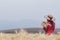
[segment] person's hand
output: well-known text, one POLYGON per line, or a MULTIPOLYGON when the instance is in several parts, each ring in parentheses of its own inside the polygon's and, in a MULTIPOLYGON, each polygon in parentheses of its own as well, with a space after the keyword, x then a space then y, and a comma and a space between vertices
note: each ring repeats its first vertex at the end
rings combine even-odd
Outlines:
POLYGON ((46 22, 42 22, 42 24, 40 24, 44 27, 47 27, 47 23, 46 22))

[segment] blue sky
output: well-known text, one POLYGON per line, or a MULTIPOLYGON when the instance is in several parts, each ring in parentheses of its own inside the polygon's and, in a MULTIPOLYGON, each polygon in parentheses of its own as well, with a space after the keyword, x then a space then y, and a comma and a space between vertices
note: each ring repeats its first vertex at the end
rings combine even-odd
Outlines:
MULTIPOLYGON (((50 13, 54 15, 56 19, 55 22, 56 22, 56 28, 60 28, 59 26, 60 26, 60 23, 59 22, 60 22, 60 18, 59 17, 60 17, 60 0, 0 0, 0 21, 7 23, 5 21, 7 21, 7 22, 13 22, 14 21, 14 22, 21 21, 21 20, 29 20, 30 22, 32 19, 33 21, 38 21, 38 23, 35 24, 39 24, 39 22, 43 21, 43 20, 46 20, 44 19, 44 15, 50 14, 50 13)), ((1 22, 0 22, 0 25, 3 25, 3 23, 1 24, 1 22)), ((24 22, 22 22, 22 26, 24 22)), ((27 23, 28 24, 31 22, 27 23)), ((36 25, 34 25, 35 27, 36 25)), ((4 28, 3 26, 2 28, 4 28)), ((7 28, 7 27, 4 27, 7 28)), ((6 25, 8 25, 6 24, 6 25)), ((1 28, 1 26, 0 27, 1 28)), ((13 28, 15 28, 13 27, 13 28)), ((13 23, 14 24, 14 23, 13 23)), ((33 23, 34 24, 34 23, 33 23)), ((5 24, 4 24, 5 25, 5 24)), ((21 24, 20 24, 21 25, 21 24)), ((39 26, 38 27, 39 27, 39 26)))

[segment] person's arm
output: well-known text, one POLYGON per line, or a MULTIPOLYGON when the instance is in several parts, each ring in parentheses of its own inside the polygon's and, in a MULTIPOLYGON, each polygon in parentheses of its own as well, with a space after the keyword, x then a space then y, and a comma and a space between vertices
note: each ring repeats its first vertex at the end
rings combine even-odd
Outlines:
POLYGON ((42 28, 45 30, 48 28, 44 27, 42 28))
POLYGON ((47 27, 49 24, 49 26, 53 26, 51 24, 47 23, 47 27))

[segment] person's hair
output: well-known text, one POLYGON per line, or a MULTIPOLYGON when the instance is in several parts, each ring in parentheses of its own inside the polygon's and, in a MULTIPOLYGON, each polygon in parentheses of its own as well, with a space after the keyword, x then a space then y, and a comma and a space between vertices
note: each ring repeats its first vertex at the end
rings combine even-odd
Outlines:
POLYGON ((52 22, 53 17, 48 16, 52 22))

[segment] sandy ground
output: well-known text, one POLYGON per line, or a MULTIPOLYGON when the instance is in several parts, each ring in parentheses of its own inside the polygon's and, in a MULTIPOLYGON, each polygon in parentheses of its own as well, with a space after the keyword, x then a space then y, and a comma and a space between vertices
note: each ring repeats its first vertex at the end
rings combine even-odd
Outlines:
POLYGON ((0 40, 60 40, 60 34, 55 34, 49 35, 49 36, 44 34, 38 33, 32 34, 34 33, 28 33, 25 31, 21 31, 21 32, 14 34, 12 34, 0 33, 0 40))

